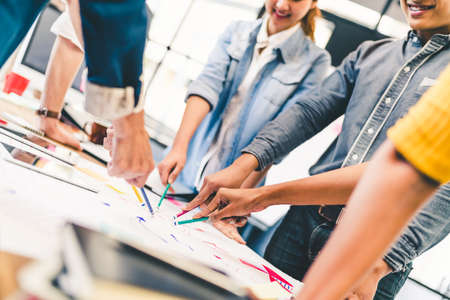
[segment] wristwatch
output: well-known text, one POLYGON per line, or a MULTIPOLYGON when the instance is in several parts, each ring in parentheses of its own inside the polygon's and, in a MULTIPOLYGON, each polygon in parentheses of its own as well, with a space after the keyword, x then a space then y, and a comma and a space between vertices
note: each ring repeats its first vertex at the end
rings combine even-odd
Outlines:
POLYGON ((41 108, 36 111, 36 113, 37 115, 49 118, 54 118, 59 120, 61 116, 61 114, 60 112, 48 110, 47 108, 41 108))

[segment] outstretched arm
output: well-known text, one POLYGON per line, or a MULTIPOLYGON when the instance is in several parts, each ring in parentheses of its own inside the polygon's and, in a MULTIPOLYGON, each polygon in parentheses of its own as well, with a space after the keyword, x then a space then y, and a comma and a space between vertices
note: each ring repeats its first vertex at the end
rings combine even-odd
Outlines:
POLYGON ((404 226, 432 193, 436 190, 437 186, 428 181, 412 166, 398 156, 392 143, 386 141, 373 160, 355 191, 345 211, 345 216, 331 237, 319 258, 307 274, 304 281, 305 285, 297 299, 340 299, 344 297, 346 292, 369 270, 376 259, 380 258, 390 245, 400 233, 404 226), (334 278, 340 278, 325 285, 319 283, 330 274, 331 269, 332 270, 334 278))
POLYGON ((188 99, 182 121, 175 137, 172 148, 168 155, 159 163, 158 168, 161 180, 164 185, 175 182, 177 177, 184 167, 186 160, 187 153, 190 141, 196 130, 210 110, 210 105, 206 100, 198 96, 190 96, 188 99))
POLYGON ((215 212, 211 216, 215 219, 220 219, 233 216, 243 216, 264 209, 269 206, 282 204, 295 205, 339 205, 346 204, 348 199, 366 167, 366 163, 358 165, 352 166, 323 173, 305 178, 273 185, 264 186, 259 188, 249 189, 235 189, 221 188, 214 199, 209 205, 205 213, 214 211, 218 207, 221 202, 229 204, 224 208, 215 212))
MULTIPOLYGON (((46 77, 41 106, 51 111, 60 113, 63 105, 65 96, 77 73, 83 60, 84 54, 81 48, 83 44, 81 29, 81 22, 79 14, 79 6, 77 0, 70 0, 68 3, 68 12, 60 16, 52 29, 55 28, 57 36, 52 51, 46 73, 46 77)), ((63 143, 79 149, 80 145, 79 141, 73 136, 66 126, 54 118, 41 117, 40 122, 41 129, 50 137, 63 143)))
MULTIPOLYGON (((46 108, 51 111, 61 112, 64 102, 64 98, 83 60, 83 52, 68 39, 58 35, 54 44, 46 74, 46 78, 41 106, 46 108)), ((80 149, 80 142, 67 130, 64 127, 58 119, 45 117, 41 117, 40 124, 41 129, 50 137, 63 143, 80 149)))
POLYGON ((449 98, 450 76, 450 66, 438 78, 438 83, 424 94, 420 102, 411 109, 406 117, 400 120, 388 133, 389 138, 377 152, 351 198, 345 215, 322 252, 306 276, 305 286, 297 299, 341 299, 345 294, 366 272, 375 260, 382 255, 414 214, 427 200, 440 184, 450 181, 450 105, 449 98), (332 273, 337 280, 330 281, 328 275, 332 273))

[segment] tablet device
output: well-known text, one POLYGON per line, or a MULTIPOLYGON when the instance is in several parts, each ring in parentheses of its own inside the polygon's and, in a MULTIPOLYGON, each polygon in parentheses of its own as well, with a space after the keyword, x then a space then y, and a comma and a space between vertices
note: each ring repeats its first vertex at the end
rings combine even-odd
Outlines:
POLYGON ((5 125, 0 123, 0 136, 6 137, 7 139, 11 139, 17 142, 25 145, 45 154, 50 156, 63 163, 68 164, 72 166, 78 161, 79 157, 77 153, 73 152, 62 146, 57 144, 51 140, 45 137, 39 136, 31 132, 26 132, 20 128, 16 128, 12 125, 5 125))
POLYGON ((122 241, 108 235, 74 224, 70 224, 65 232, 65 245, 70 245, 71 250, 65 246, 64 250, 65 264, 70 275, 71 269, 76 268, 74 273, 78 275, 77 282, 86 282, 89 277, 124 283, 189 299, 208 300, 213 299, 218 300, 247 299, 246 291, 233 282, 226 274, 182 256, 170 255, 154 249, 145 249, 128 242, 122 241), (83 270, 82 265, 87 265, 88 272, 83 270), (77 257, 76 252, 81 253, 81 257, 77 257))
POLYGON ((49 156, 44 156, 34 153, 29 152, 23 148, 16 146, 19 144, 10 142, 0 139, 0 147, 2 147, 3 159, 8 162, 22 167, 38 173, 92 192, 98 193, 98 189, 92 179, 80 172, 70 165, 48 157, 49 156))

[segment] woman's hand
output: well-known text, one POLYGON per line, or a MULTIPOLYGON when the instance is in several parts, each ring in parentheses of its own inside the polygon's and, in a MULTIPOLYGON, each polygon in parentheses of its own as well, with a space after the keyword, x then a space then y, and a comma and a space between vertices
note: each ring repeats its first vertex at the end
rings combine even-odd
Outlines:
POLYGON ((231 239, 232 239, 241 244, 245 244, 246 243, 241 236, 236 228, 244 226, 247 222, 247 217, 238 217, 236 218, 231 218, 223 220, 216 220, 212 222, 213 226, 220 231, 226 236, 231 239))
POLYGON ((195 218, 209 215, 214 221, 226 218, 240 216, 246 216, 253 212, 261 211, 267 207, 265 196, 263 188, 243 189, 238 189, 220 188, 212 201, 208 204, 207 208, 195 216, 195 218))
POLYGON ((179 174, 185 166, 186 160, 186 151, 180 150, 173 148, 167 156, 159 163, 158 168, 162 184, 167 185, 168 183, 172 184, 177 178, 179 174))

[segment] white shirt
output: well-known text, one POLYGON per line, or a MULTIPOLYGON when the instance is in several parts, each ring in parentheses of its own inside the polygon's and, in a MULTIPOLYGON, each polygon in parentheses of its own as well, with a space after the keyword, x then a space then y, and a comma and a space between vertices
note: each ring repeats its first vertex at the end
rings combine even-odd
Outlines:
POLYGON ((299 29, 300 25, 299 23, 283 31, 269 36, 268 31, 268 17, 266 17, 263 22, 257 37, 257 42, 255 46, 251 63, 245 76, 236 93, 230 101, 225 110, 222 119, 222 123, 215 139, 207 153, 200 163, 200 166, 195 181, 196 189, 199 191, 203 183, 204 177, 217 171, 220 165, 221 157, 219 150, 223 144, 230 142, 235 128, 238 124, 237 119, 244 102, 247 93, 252 87, 254 83, 258 78, 262 68, 276 57, 272 50, 277 47, 287 40, 291 35, 299 29))
POLYGON ((56 35, 61 36, 69 40, 74 44, 82 51, 84 52, 84 49, 82 45, 78 39, 74 28, 68 12, 68 7, 66 4, 66 9, 56 20, 51 27, 50 31, 56 35))

